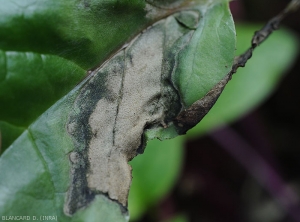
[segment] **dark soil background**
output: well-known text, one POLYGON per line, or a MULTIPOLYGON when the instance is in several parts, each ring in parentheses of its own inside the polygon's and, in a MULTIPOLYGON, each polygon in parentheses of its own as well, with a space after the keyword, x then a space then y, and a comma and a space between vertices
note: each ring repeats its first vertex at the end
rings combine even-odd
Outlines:
MULTIPOLYGON (((179 214, 184 215, 188 221, 215 222, 287 222, 300 221, 300 120, 300 56, 272 96, 265 103, 248 115, 228 127, 214 132, 197 140, 192 141, 187 144, 185 165, 178 184, 169 196, 146 216, 140 221, 162 221, 179 214)), ((264 23, 277 14, 288 4, 289 0, 238 0, 231 2, 231 6, 235 21, 240 21, 258 23, 264 23)), ((300 10, 285 19, 282 24, 300 35, 300 10)))

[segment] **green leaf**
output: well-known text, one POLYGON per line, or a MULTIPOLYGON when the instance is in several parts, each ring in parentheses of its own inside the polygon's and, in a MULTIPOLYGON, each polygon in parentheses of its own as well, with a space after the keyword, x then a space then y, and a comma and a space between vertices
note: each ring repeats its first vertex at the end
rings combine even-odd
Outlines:
POLYGON ((235 46, 235 38, 234 36, 235 32, 232 18, 229 10, 226 4, 221 4, 215 6, 200 21, 197 29, 191 39, 189 46, 183 49, 179 55, 178 64, 179 64, 174 76, 174 80, 178 86, 178 89, 185 107, 189 107, 193 103, 202 97, 230 71, 233 61, 234 53, 233 49, 235 46))
POLYGON ((10 52, 0 51, 2 60, 6 60, 1 65, 3 66, 0 85, 0 96, 1 106, 0 113, 1 119, 16 126, 25 127, 29 125, 43 112, 49 107, 49 104, 55 103, 58 99, 70 91, 69 87, 72 86, 74 87, 85 74, 85 71, 73 63, 57 56, 45 55, 29 52, 10 52))
POLYGON ((117 1, 115 0, 102 1, 98 0, 86 1, 75 1, 67 0, 63 1, 47 0, 39 0, 38 2, 33 0, 21 0, 11 1, 1 0, 0 19, 0 35, 1 37, 0 48, 6 51, 10 51, 35 52, 41 54, 54 54, 63 57, 76 63, 84 69, 89 69, 94 67, 99 64, 126 41, 152 21, 146 18, 146 12, 144 9, 146 5, 144 1, 134 0, 117 1))
POLYGON ((179 137, 175 139, 162 141, 154 140, 149 142, 144 154, 135 158, 130 163, 133 169, 133 180, 129 195, 129 206, 130 218, 134 220, 138 219, 144 212, 156 203, 171 190, 175 183, 180 171, 184 156, 183 153, 183 137, 179 137))
POLYGON ((108 199, 102 195, 97 195, 92 205, 90 205, 84 210, 79 210, 73 217, 71 221, 74 222, 123 222, 128 221, 129 216, 124 216, 118 204, 108 199))
POLYGON ((189 221, 187 217, 184 215, 177 215, 179 216, 175 216, 175 217, 171 219, 166 221, 167 222, 188 222, 189 221))
MULTIPOLYGON (((226 1, 200 1, 173 14, 173 4, 157 8, 154 1, 150 4, 139 1, 110 1, 71 2, 39 1, 36 5, 34 1, 5 2, 0 15, 0 35, 4 37, 0 44, 3 54, 1 63, 6 69, 1 78, 4 88, 0 97, 9 109, 0 109, 3 135, 13 130, 14 135, 20 134, 20 129, 26 129, 23 133, 4 153, 0 159, 0 192, 0 215, 17 215, 26 211, 29 216, 56 215, 60 221, 94 221, 93 215, 107 215, 107 221, 124 221, 128 215, 126 211, 128 192, 131 181, 131 169, 127 162, 143 151, 148 139, 157 137, 166 138, 177 135, 171 122, 179 112, 194 99, 199 99, 228 72, 223 66, 233 60, 235 34, 232 21, 226 1), (193 58, 199 72, 198 56, 202 62, 209 62, 220 72, 207 75, 191 76, 191 71, 185 63, 192 65, 188 58, 193 58), (199 93, 195 85, 187 86, 183 83, 185 74, 199 84, 203 81, 210 85, 199 93), (92 70, 86 78, 71 91, 77 81, 85 75, 86 71, 98 64, 100 66, 92 70), (218 41, 212 44, 208 34, 211 30, 218 35, 218 41), (202 58, 201 49, 208 55, 212 59, 202 58), (55 104, 34 121, 38 116, 53 103, 55 104), (112 210, 116 217, 107 212, 112 210), (209 61, 220 59, 219 63, 209 61), (24 208, 23 199, 28 204, 24 208), (18 115, 23 108, 24 114, 18 115), (98 207, 104 203, 99 212, 98 207), (181 92, 179 97, 176 88, 181 92), (13 176, 16 170, 18 177, 13 176), (33 30, 41 31, 34 34, 33 30), (227 44, 224 48, 222 42, 227 44), (225 50, 228 55, 224 57, 225 50)), ((162 196, 174 181, 178 172, 180 152, 176 150, 169 164, 178 170, 168 172, 164 183, 144 197, 147 206, 162 196)), ((176 6, 180 7, 185 5, 181 0, 176 6)), ((142 212, 142 208, 135 212, 136 216, 142 212)))
POLYGON ((6 152, 0 157, 0 191, 0 215, 20 215, 37 216, 50 215, 57 216, 62 220, 66 217, 63 212, 63 206, 65 195, 69 185, 69 170, 70 172, 68 152, 70 152, 72 141, 66 136, 65 125, 63 120, 68 118, 68 113, 65 111, 70 108, 66 99, 63 103, 58 103, 51 108, 55 115, 49 118, 48 111, 34 124, 20 136, 6 152), (45 124, 38 124, 41 122, 45 124))
POLYGON ((1 155, 2 151, 15 141, 15 139, 19 137, 25 129, 21 127, 15 127, 15 126, 5 122, 1 121, 0 122, 0 130, 1 128, 0 135, 0 153, 1 155))
MULTIPOLYGON (((299 41, 293 33, 285 29, 283 29, 273 33, 266 41, 255 50, 253 56, 247 63, 245 68, 240 68, 238 71, 229 82, 215 105, 211 110, 197 126, 189 131, 187 134, 190 138, 198 136, 223 125, 223 124, 227 124, 245 115, 264 101, 276 88, 285 73, 293 63, 299 50, 299 41)), ((258 25, 240 24, 237 27, 237 55, 241 54, 249 47, 252 35, 255 31, 262 27, 258 25)))
POLYGON ((0 215, 7 216, 21 215, 28 216, 51 215, 56 215, 55 207, 55 199, 53 182, 51 184, 51 176, 49 172, 48 167, 41 156, 40 152, 35 145, 32 138, 29 133, 23 133, 15 143, 15 148, 19 148, 16 153, 14 149, 8 149, 3 155, 0 160, 1 178, 0 183, 0 215))

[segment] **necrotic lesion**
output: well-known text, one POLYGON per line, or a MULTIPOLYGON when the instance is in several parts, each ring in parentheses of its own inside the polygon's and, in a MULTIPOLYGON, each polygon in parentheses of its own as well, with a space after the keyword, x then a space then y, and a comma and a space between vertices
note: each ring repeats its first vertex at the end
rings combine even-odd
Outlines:
POLYGON ((77 158, 71 158, 71 183, 65 207, 67 213, 72 214, 87 204, 99 193, 105 194, 110 198, 119 202, 122 206, 126 207, 129 188, 131 181, 131 170, 127 162, 136 156, 141 145, 145 129, 161 127, 163 122, 165 128, 176 117, 182 108, 180 97, 172 81, 172 74, 177 67, 177 58, 179 53, 188 43, 193 30, 181 25, 172 15, 156 23, 134 39, 130 44, 115 55, 106 63, 94 71, 81 90, 74 104, 73 111, 69 116, 68 131, 73 141, 75 149, 71 155, 77 158))

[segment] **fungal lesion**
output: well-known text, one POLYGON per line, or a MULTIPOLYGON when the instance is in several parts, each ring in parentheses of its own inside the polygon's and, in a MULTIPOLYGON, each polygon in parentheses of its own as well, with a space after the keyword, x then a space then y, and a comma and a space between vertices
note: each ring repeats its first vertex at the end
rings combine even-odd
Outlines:
MULTIPOLYGON (((143 136, 146 129, 161 128, 167 128, 182 109, 179 95, 172 81, 172 74, 177 67, 177 55, 189 42, 190 37, 194 31, 187 26, 183 26, 175 16, 169 16, 150 27, 130 42, 127 46, 117 53, 108 61, 92 73, 81 88, 73 106, 73 111, 70 115, 66 128, 73 141, 74 149, 70 155, 71 173, 71 182, 64 208, 67 215, 72 215, 79 209, 86 206, 94 199, 95 195, 102 194, 119 203, 122 209, 126 209, 129 190, 131 182, 131 168, 127 163, 144 149, 145 143, 143 136)), ((198 14, 195 18, 199 20, 198 14)), ((194 10, 190 15, 194 14, 194 10)))

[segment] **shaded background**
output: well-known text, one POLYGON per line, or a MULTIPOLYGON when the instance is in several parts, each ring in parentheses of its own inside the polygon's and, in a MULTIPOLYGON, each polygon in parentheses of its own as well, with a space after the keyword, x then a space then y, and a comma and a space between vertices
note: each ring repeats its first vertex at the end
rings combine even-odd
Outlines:
MULTIPOLYGON (((300 115, 299 97, 300 67, 300 56, 283 79, 273 94, 260 106, 235 123, 213 132, 208 135, 187 142, 184 166, 178 183, 168 196, 163 199, 159 204, 148 210, 148 213, 139 221, 162 221, 166 220, 173 221, 233 222, 237 221, 262 222, 274 221, 279 222, 300 221, 300 204, 299 200, 300 188, 300 115), (169 219, 178 215, 177 219, 169 219)), ((264 23, 283 9, 290 2, 286 0, 240 0, 231 2, 231 6, 234 18, 236 22, 264 23)), ((282 25, 292 30, 300 36, 300 15, 299 11, 285 18, 282 25)))

